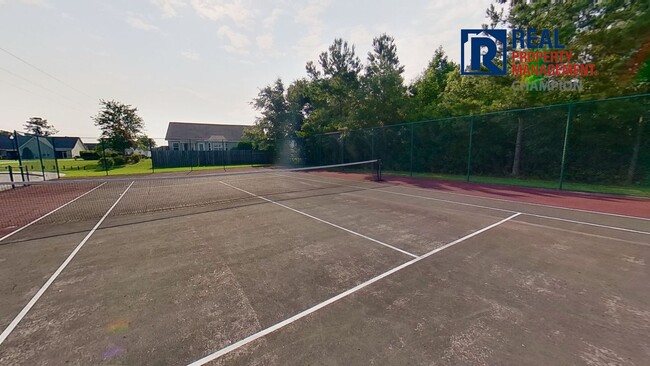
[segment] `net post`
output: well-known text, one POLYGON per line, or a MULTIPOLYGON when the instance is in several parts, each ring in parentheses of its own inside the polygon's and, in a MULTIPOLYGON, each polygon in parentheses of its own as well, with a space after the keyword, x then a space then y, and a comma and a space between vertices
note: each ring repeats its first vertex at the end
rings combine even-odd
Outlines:
POLYGON ((30 182, 29 170, 27 164, 24 168, 25 170, 26 181, 29 182, 30 182))
POLYGON ((376 167, 376 176, 375 180, 378 181, 383 181, 382 172, 382 163, 381 159, 377 159, 375 163, 376 167))
POLYGON ((566 158, 568 147, 568 143, 570 126, 570 122, 572 117, 573 109, 573 104, 569 104, 568 108, 567 119, 565 128, 565 132, 562 155, 560 171, 559 190, 563 189, 564 178, 565 172, 566 158))

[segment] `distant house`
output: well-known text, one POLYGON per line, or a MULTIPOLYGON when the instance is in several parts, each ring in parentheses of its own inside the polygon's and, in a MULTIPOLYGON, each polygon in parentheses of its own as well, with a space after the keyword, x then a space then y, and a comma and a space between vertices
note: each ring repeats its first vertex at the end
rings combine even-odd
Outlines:
POLYGON ((169 122, 165 140, 168 142, 169 150, 180 151, 185 151, 189 150, 196 151, 225 150, 229 150, 237 147, 238 143, 243 140, 243 129, 250 126, 243 125, 209 124, 203 123, 169 122))
POLYGON ((100 143, 84 143, 85 146, 87 150, 95 150, 96 148, 99 144, 100 143))
MULTIPOLYGON (((71 158, 79 156, 79 152, 86 149, 82 141, 77 137, 40 137, 18 134, 18 150, 21 158, 27 160, 43 158, 43 159, 64 158, 71 158)), ((16 141, 8 136, 4 135, 0 137, 0 158, 17 159, 16 141)))
POLYGON ((134 155, 132 154, 142 155, 150 158, 151 156, 151 152, 149 149, 133 148, 128 148, 124 150, 124 153, 127 155, 134 155))
POLYGON ((82 142, 80 138, 76 137, 51 137, 52 140, 55 147, 56 157, 59 158, 72 158, 80 156, 80 151, 88 150, 88 147, 82 142))
POLYGON ((16 159, 17 155, 16 154, 15 144, 13 140, 9 136, 5 135, 0 135, 0 159, 16 159))

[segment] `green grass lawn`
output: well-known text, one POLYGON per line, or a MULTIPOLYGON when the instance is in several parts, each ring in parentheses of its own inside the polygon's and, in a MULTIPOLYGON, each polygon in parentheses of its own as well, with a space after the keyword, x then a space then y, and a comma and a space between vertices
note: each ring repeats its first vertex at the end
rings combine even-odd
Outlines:
MULTIPOLYGON (((570 182, 565 181, 563 185, 563 190, 572 191, 598 193, 616 194, 645 197, 650 197, 650 186, 628 185, 610 185, 590 184, 570 182)), ((559 185, 558 181, 534 179, 521 179, 509 177, 498 177, 470 176, 470 182, 475 183, 482 183, 507 185, 523 187, 557 189, 559 185)), ((418 173, 414 172, 413 177, 459 181, 466 181, 465 175, 438 174, 430 173, 418 173)), ((409 177, 409 172, 395 171, 384 171, 383 174, 388 175, 404 176, 409 177)))
MULTIPOLYGON (((99 166, 97 160, 67 159, 58 159, 59 170, 63 178, 96 177, 106 176, 106 172, 103 168, 99 166)), ((144 159, 135 164, 129 164, 121 166, 116 166, 109 170, 108 175, 121 175, 152 174, 152 159, 144 159)), ((155 169, 155 173, 160 173, 209 170, 214 170, 223 169, 222 165, 217 166, 195 167, 191 169, 187 167, 155 169)), ((5 160, 0 162, 0 170, 6 170, 7 166, 11 165, 15 173, 19 175, 18 170, 19 165, 18 161, 11 161, 5 160)), ((40 161, 31 161, 22 163, 29 166, 30 171, 34 170, 40 173, 40 161)), ((53 160, 43 160, 46 167, 46 171, 57 171, 53 160)), ((262 167, 268 165, 227 165, 226 168, 262 167)))

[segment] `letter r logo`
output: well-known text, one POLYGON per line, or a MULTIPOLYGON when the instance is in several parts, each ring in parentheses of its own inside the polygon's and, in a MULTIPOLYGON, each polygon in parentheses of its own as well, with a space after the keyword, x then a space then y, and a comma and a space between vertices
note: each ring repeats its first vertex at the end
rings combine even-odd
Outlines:
POLYGON ((469 30, 465 29, 461 31, 461 75, 505 75, 507 65, 505 47, 507 36, 507 30, 485 30, 481 29, 477 30, 469 30), (497 55, 501 51, 501 63, 495 63, 497 55), (465 57, 469 54, 469 60, 465 57))

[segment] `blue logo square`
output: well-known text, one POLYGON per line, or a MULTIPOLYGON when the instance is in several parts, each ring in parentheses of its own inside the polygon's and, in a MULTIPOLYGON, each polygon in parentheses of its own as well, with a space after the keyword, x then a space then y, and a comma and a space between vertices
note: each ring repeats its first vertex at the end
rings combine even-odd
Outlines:
POLYGON ((506 64, 507 57, 506 50, 507 34, 507 30, 483 29, 463 29, 461 32, 461 75, 506 75, 507 63, 506 64), (501 60, 500 64, 495 64, 499 52, 501 52, 501 60))

